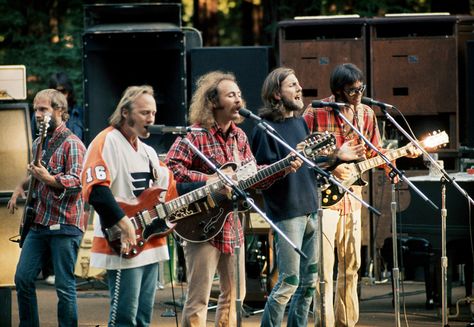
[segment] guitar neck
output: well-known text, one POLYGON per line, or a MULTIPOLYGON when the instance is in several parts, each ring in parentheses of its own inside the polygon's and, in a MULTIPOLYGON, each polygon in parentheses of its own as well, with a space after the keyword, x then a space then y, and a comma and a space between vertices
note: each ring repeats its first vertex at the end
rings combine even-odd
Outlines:
MULTIPOLYGON (((360 172, 361 173, 362 173, 371 169, 379 166, 385 164, 385 160, 379 156, 378 155, 374 157, 355 164, 360 172)), ((396 159, 407 155, 408 153, 408 148, 412 145, 408 144, 400 148, 393 150, 390 151, 384 154, 390 161, 392 161, 396 159)))
MULTIPOLYGON (((29 205, 33 199, 33 190, 35 189, 36 185, 36 179, 31 175, 30 174, 30 179, 28 185, 27 193, 26 204, 29 205)), ((38 166, 40 162, 42 157, 42 152, 44 139, 42 136, 35 151, 34 155, 34 159, 33 161, 34 165, 38 166)))
POLYGON ((293 158, 289 157, 277 161, 277 162, 259 170, 255 175, 245 180, 239 181, 239 187, 242 189, 246 189, 251 187, 257 184, 263 180, 289 167, 293 158))
POLYGON ((190 204, 206 197, 210 193, 219 191, 223 187, 224 183, 220 180, 213 183, 199 188, 189 192, 174 199, 164 204, 166 207, 168 213, 174 212, 179 209, 185 207, 190 204))
MULTIPOLYGON (((190 204, 204 198, 209 194, 217 192, 224 186, 224 182, 218 181, 211 184, 204 186, 180 196, 177 198, 166 203, 166 210, 168 213, 173 212, 190 204)), ((260 170, 253 176, 239 182, 239 188, 246 189, 275 174, 290 166, 292 158, 285 158, 277 162, 260 170)))

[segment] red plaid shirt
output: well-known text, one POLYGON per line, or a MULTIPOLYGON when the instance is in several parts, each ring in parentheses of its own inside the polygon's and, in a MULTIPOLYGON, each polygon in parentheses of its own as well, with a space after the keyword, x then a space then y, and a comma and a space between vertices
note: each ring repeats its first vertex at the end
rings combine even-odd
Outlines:
MULTIPOLYGON (((35 223, 45 226, 49 226, 59 224, 73 225, 84 231, 85 227, 85 222, 83 212, 83 201, 80 176, 82 171, 82 163, 86 148, 76 135, 72 134, 55 150, 48 163, 42 163, 57 182, 61 184, 64 188, 63 190, 54 189, 41 182, 37 182, 37 186, 34 191, 37 197, 34 208, 35 212, 35 223)), ((56 128, 48 142, 43 149, 43 156, 49 146, 53 145, 56 139, 67 130, 66 124, 64 123, 56 128)), ((33 144, 33 153, 35 152, 39 142, 38 137, 33 144)))
MULTIPOLYGON (((351 129, 345 133, 343 127, 346 123, 336 114, 333 109, 329 107, 319 108, 314 108, 308 106, 303 116, 311 132, 322 132, 327 131, 335 136, 336 140, 336 145, 338 149, 346 142, 352 139, 359 139, 359 136, 351 129)), ((361 104, 356 108, 356 111, 352 124, 360 130, 365 137, 377 148, 381 150, 381 139, 377 124, 377 119, 373 110, 368 106, 361 104)), ((345 209, 349 205, 354 210, 360 208, 360 203, 356 200, 346 194, 344 200, 335 205, 333 209, 342 209, 345 202, 345 209)), ((369 158, 376 155, 375 151, 366 146, 366 157, 369 158)), ((361 187, 352 187, 357 195, 361 195, 361 187)), ((335 97, 332 96, 323 100, 329 102, 335 102, 335 97)), ((363 143, 363 139, 358 141, 363 143)))
MULTIPOLYGON (((193 144, 209 159, 218 167, 230 162, 234 162, 244 164, 255 160, 251 150, 245 133, 232 122, 229 131, 227 138, 217 124, 214 124, 208 133, 201 132, 195 133, 189 133, 185 136, 193 144), (234 153, 238 153, 239 158, 234 158, 234 153)), ((187 182, 206 181, 213 172, 211 168, 197 155, 193 151, 189 146, 178 138, 171 147, 166 157, 165 162, 173 172, 177 182, 187 182)), ((225 223, 222 232, 209 242, 218 249, 224 253, 233 253, 235 244, 235 235, 233 219, 231 213, 225 223)), ((260 183, 258 187, 267 187, 277 178, 276 177, 265 179, 265 183, 260 183)), ((238 230, 240 238, 240 244, 243 244, 243 233, 240 221, 238 221, 238 230)), ((192 127, 201 127, 199 124, 192 127)))

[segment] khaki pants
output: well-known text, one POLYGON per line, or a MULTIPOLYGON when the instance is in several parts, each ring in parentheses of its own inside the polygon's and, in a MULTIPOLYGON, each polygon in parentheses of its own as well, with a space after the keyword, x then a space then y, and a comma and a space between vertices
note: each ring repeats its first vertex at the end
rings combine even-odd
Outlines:
POLYGON ((355 326, 359 318, 359 306, 357 292, 358 274, 358 270, 360 266, 361 234, 361 211, 359 210, 343 215, 341 210, 323 209, 323 264, 325 288, 326 318, 326 327, 341 326, 355 326), (337 270, 338 274, 335 299, 333 299, 333 271, 335 259, 334 252, 334 247, 337 247, 338 265, 337 270))
MULTIPOLYGON (((188 243, 183 247, 187 270, 188 291, 182 317, 182 327, 202 327, 206 326, 208 304, 213 281, 216 269, 219 275, 220 293, 218 300, 215 322, 215 326, 236 326, 236 268, 235 255, 223 254, 216 248, 207 242, 201 243, 188 243)), ((241 251, 240 260, 240 298, 243 302, 245 295, 245 252, 241 251)), ((241 249, 246 247, 242 245, 241 249)))

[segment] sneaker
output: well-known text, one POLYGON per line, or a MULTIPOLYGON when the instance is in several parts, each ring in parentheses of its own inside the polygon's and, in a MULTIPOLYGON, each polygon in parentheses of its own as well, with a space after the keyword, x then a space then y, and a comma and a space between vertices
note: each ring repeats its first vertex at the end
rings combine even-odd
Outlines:
POLYGON ((45 280, 46 284, 50 285, 54 285, 55 283, 55 275, 52 275, 48 276, 45 280))

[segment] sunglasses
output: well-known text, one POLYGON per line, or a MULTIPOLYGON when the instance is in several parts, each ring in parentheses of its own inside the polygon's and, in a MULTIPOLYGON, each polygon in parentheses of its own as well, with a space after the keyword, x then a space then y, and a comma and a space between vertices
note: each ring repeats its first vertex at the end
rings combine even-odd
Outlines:
POLYGON ((353 96, 357 94, 355 93, 361 94, 365 91, 366 87, 365 83, 360 86, 361 87, 355 88, 344 89, 344 92, 348 95, 352 97, 353 96))

